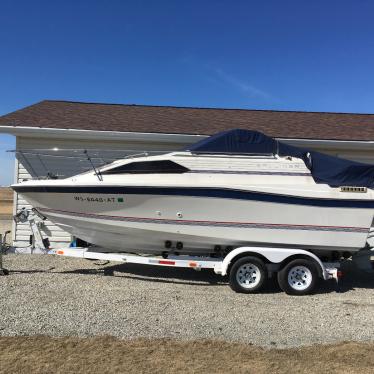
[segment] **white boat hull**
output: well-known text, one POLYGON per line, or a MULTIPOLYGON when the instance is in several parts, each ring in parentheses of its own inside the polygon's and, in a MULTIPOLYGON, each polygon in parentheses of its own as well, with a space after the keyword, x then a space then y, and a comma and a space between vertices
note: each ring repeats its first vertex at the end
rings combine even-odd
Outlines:
POLYGON ((169 250, 175 250, 176 241, 183 243, 183 253, 212 253, 215 246, 269 245, 276 246, 291 246, 317 251, 357 251, 365 246, 373 215, 372 209, 346 207, 342 206, 322 206, 306 200, 306 205, 297 201, 283 202, 283 198, 278 201, 259 201, 254 198, 203 196, 183 196, 163 194, 109 193, 104 194, 37 192, 24 192, 24 197, 46 217, 72 235, 91 243, 104 247, 109 251, 149 253, 159 253, 169 250), (174 244, 172 249, 165 249, 165 241, 170 241, 174 244))

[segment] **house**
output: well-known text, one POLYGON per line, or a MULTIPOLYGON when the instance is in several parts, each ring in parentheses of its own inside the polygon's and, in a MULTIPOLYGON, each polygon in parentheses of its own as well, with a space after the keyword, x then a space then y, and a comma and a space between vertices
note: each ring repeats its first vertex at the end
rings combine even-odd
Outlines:
MULTIPOLYGON (((81 150, 88 150, 89 155, 99 151, 126 155, 130 152, 179 150, 211 134, 233 128, 240 128, 257 130, 293 145, 304 147, 362 162, 374 163, 374 114, 328 113, 287 111, 229 109, 175 107, 169 106, 153 106, 91 103, 46 100, 0 117, 0 132, 16 135, 17 156, 14 181, 30 178, 31 175, 49 172, 48 167, 41 162, 41 169, 36 173, 31 161, 38 157, 34 154, 36 149, 46 152, 59 148, 67 157, 81 150)), ((48 221, 43 229, 50 239, 52 246, 68 244, 71 240, 70 235, 48 221)), ((14 224, 12 232, 14 245, 22 248, 28 244, 30 232, 27 224, 14 224)), ((79 166, 84 165, 65 157, 59 159, 60 175, 72 175, 79 166)), ((14 197, 13 213, 30 206, 19 196, 14 197)))

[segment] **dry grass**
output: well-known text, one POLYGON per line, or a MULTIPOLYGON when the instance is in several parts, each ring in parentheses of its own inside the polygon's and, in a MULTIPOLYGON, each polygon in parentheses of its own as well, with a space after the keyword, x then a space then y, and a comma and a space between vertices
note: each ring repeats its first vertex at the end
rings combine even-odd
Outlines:
POLYGON ((174 373, 178 372, 189 373, 276 373, 304 372, 313 373, 372 373, 374 365, 373 343, 344 343, 332 345, 318 345, 293 349, 264 349, 244 344, 215 341, 177 341, 168 339, 146 340, 122 340, 110 337, 76 338, 72 337, 56 338, 39 336, 35 337, 0 337, 0 373, 141 373, 145 372, 160 373, 174 373))

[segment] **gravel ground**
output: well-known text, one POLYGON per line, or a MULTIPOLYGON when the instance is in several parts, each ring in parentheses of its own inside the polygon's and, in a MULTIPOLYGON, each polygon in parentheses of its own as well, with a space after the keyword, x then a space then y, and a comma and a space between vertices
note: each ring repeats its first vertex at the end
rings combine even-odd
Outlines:
POLYGON ((292 297, 280 292, 274 284, 263 294, 251 295, 235 294, 228 286, 225 279, 209 271, 196 272, 190 269, 162 268, 99 262, 46 255, 7 255, 4 259, 5 265, 11 272, 9 276, 0 278, 0 336, 28 335, 77 336, 111 335, 123 338, 156 338, 199 339, 203 338, 250 343, 267 347, 293 347, 318 343, 329 343, 343 341, 374 341, 374 276, 352 271, 340 284, 338 289, 333 281, 324 282, 315 296, 292 297), (114 276, 105 276, 104 269, 114 270, 114 276))

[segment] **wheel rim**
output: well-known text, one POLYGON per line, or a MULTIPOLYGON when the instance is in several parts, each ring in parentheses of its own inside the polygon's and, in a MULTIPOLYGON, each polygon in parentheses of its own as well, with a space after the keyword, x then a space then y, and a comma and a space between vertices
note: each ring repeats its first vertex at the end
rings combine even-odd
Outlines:
POLYGON ((236 279, 239 285, 244 288, 249 289, 253 288, 258 285, 261 279, 261 273, 259 267, 251 263, 247 263, 242 265, 238 268, 236 275, 236 279))
POLYGON ((312 273, 309 268, 308 268, 304 266, 295 266, 289 270, 288 277, 288 283, 293 289, 298 291, 302 291, 306 289, 311 285, 313 277, 312 273))

